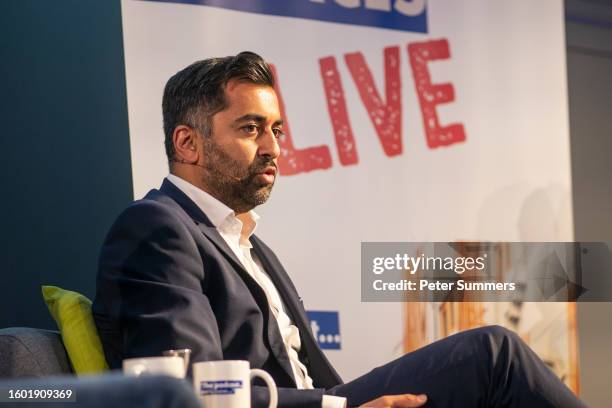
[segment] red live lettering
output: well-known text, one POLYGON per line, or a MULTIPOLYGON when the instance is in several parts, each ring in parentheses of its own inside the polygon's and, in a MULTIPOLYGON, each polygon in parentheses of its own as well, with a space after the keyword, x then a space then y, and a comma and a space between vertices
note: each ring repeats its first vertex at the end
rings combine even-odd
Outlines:
POLYGON ((275 78, 275 91, 278 98, 280 113, 284 120, 283 131, 284 135, 279 139, 280 153, 278 164, 279 171, 281 175, 294 175, 319 169, 329 169, 332 165, 331 156, 328 146, 323 145, 301 149, 296 149, 293 143, 288 121, 280 88, 279 79, 275 67, 271 64, 271 69, 275 78))
POLYGON ((347 111, 345 98, 340 76, 336 64, 335 57, 327 57, 319 59, 320 71, 326 96, 328 111, 334 134, 340 161, 342 165, 352 165, 358 163, 358 156, 355 142, 347 111))
POLYGON ((447 39, 441 39, 417 43, 409 43, 408 52, 413 75, 421 109, 427 143, 430 148, 434 148, 465 141, 466 135, 462 124, 452 124, 441 127, 435 106, 454 101, 454 87, 449 83, 432 85, 427 63, 431 61, 450 58, 449 45, 447 39))
POLYGON ((398 46, 384 48, 385 103, 381 98, 377 89, 370 71, 361 52, 350 53, 345 55, 345 60, 364 105, 373 124, 386 156, 394 156, 402 153, 402 142, 401 138, 402 124, 400 65, 400 51, 398 46))

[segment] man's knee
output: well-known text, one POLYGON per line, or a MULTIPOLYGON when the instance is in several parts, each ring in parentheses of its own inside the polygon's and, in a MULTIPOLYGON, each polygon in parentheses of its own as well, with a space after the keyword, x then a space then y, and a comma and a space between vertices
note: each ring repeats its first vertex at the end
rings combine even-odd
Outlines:
POLYGON ((492 365, 505 364, 523 358, 528 347, 514 331, 498 325, 490 325, 467 331, 469 341, 472 346, 476 348, 480 360, 492 365))
POLYGON ((484 339, 494 344, 500 345, 506 343, 522 347, 523 343, 519 336, 513 331, 502 326, 498 325, 491 325, 478 328, 473 330, 473 336, 475 336, 479 339, 484 339))
POLYGON ((484 333, 491 336, 495 339, 501 339, 510 338, 514 339, 518 338, 517 334, 513 331, 505 327, 498 325, 488 325, 490 326, 485 326, 481 328, 484 333))

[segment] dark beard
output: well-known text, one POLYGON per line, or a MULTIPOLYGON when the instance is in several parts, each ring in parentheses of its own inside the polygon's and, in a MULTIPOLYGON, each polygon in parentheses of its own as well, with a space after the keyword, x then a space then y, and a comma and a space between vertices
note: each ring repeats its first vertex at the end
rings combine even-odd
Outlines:
POLYGON ((258 156, 248 169, 230 157, 213 141, 208 137, 204 137, 204 165, 207 175, 203 181, 206 186, 210 189, 209 193, 229 207, 237 213, 244 213, 266 202, 270 195, 274 183, 269 184, 256 181, 255 177, 269 166, 277 167, 271 156, 258 156))

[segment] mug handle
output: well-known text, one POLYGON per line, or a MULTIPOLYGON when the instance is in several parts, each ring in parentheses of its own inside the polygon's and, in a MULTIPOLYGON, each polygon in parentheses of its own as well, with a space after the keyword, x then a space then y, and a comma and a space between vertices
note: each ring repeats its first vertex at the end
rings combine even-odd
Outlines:
POLYGON ((278 401, 278 397, 277 390, 275 382, 271 376, 265 371, 260 369, 250 369, 250 378, 258 377, 262 379, 266 384, 268 388, 270 395, 270 399, 269 403, 268 408, 277 408, 278 401))

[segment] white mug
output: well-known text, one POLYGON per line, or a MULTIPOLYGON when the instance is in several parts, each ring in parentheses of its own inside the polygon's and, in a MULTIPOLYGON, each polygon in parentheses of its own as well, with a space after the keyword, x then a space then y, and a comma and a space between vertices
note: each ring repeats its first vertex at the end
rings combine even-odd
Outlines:
POLYGON ((178 378, 185 378, 185 367, 183 358, 176 356, 161 356, 158 357, 132 358, 123 360, 123 371, 125 375, 134 376, 153 374, 160 374, 167 375, 178 378))
POLYGON ((192 368, 194 389, 203 408, 250 408, 251 404, 250 381, 253 377, 261 377, 267 385, 270 395, 269 408, 276 408, 278 399, 277 389, 274 381, 268 373, 259 369, 251 369, 248 360, 220 360, 194 363, 192 368))

